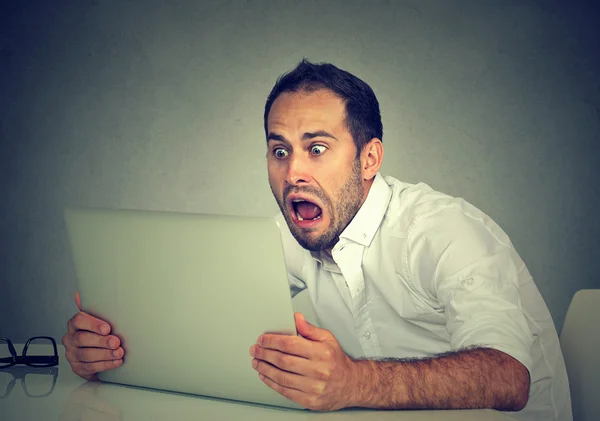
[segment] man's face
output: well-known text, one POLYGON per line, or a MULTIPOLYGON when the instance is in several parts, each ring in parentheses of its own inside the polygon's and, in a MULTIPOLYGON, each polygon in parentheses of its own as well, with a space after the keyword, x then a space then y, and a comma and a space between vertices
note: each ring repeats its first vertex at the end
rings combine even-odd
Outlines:
POLYGON ((362 204, 366 196, 361 169, 361 160, 356 158, 356 148, 352 137, 345 124, 345 106, 342 100, 327 90, 319 90, 309 94, 302 92, 281 94, 273 104, 268 117, 268 133, 267 156, 269 182, 273 193, 292 233, 301 246, 312 251, 331 249, 339 239, 339 235, 350 222, 362 204))

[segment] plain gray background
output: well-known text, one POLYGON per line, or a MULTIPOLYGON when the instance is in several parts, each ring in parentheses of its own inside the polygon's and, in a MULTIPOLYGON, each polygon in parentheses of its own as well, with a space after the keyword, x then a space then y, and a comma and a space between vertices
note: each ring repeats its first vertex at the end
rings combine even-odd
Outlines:
POLYGON ((0 11, 0 161, 2 212, 0 219, 0 334, 21 341, 30 336, 44 334, 60 338, 76 308, 73 299, 75 283, 62 216, 63 206, 73 205, 269 216, 278 211, 267 183, 263 123, 264 102, 277 77, 305 57, 313 61, 329 61, 370 83, 380 101, 384 126, 385 161, 382 172, 408 182, 424 181, 438 190, 467 199, 492 217, 508 233, 533 275, 560 330, 569 301, 576 289, 600 287, 599 150, 600 105, 598 12, 584 2, 538 1, 257 1, 117 1, 83 0, 75 1, 3 1, 0 11))

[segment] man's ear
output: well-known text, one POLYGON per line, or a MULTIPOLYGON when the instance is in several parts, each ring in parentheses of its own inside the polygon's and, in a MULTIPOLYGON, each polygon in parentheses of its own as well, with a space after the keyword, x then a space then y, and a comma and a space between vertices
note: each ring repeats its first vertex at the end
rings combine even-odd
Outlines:
POLYGON ((373 138, 366 144, 361 153, 361 168, 362 178, 365 180, 371 180, 378 172, 383 162, 384 150, 381 140, 377 138, 373 138))

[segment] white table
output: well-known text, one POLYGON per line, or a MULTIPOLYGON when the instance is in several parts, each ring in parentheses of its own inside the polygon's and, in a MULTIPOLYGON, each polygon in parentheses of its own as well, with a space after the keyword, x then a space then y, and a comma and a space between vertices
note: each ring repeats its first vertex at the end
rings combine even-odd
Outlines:
MULTIPOLYGON (((431 411, 381 411, 352 409, 326 413, 319 413, 306 410, 293 410, 147 389, 135 388, 98 382, 88 382, 73 374, 64 355, 64 347, 59 346, 60 365, 51 369, 35 369, 24 366, 14 366, 8 371, 0 371, 0 397, 4 393, 13 376, 18 377, 25 375, 27 388, 30 395, 42 395, 49 392, 54 378, 56 382, 51 394, 43 397, 29 397, 21 384, 21 380, 17 380, 10 394, 0 401, 0 421, 22 420, 69 420, 124 421, 175 420, 179 421, 192 420, 290 420, 331 421, 350 420, 451 421, 504 421, 513 420, 500 412, 491 410, 431 411)), ((18 344, 14 347, 20 353, 24 344, 18 344)), ((31 350, 40 351, 42 345, 34 345, 31 350)))

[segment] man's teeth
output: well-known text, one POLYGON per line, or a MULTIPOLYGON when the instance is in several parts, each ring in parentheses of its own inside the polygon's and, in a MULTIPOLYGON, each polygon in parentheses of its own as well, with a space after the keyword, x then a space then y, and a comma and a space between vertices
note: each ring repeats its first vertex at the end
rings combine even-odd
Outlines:
MULTIPOLYGON (((296 211, 295 211, 297 218, 300 221, 304 221, 305 219, 296 211)), ((291 201, 294 203, 304 202, 306 200, 300 199, 295 199, 291 201)), ((317 220, 321 218, 323 214, 319 214, 318 216, 312 219, 308 219, 311 220, 317 220)))
MULTIPOLYGON (((304 221, 305 219, 301 217, 301 215, 297 212, 296 211, 296 215, 299 221, 304 221)), ((312 219, 308 219, 311 220, 317 220, 321 218, 322 216, 320 213, 318 216, 312 219)))

